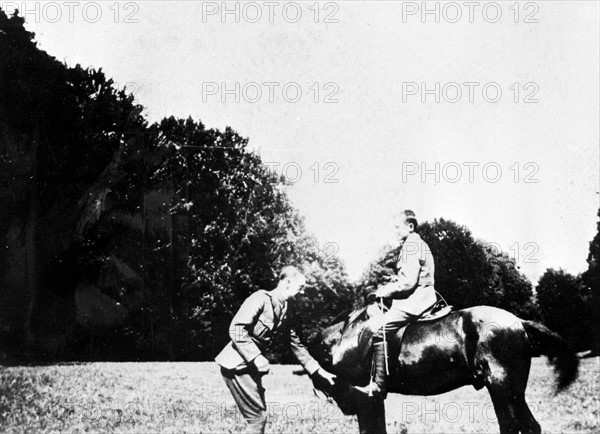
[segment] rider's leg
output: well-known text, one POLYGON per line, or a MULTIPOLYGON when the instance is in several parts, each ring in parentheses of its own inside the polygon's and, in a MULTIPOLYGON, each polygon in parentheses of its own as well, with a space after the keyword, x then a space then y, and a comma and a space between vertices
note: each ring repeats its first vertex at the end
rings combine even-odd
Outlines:
POLYGON ((382 397, 385 400, 387 389, 387 377, 386 366, 387 344, 394 336, 398 330, 410 321, 411 315, 403 311, 391 308, 385 315, 380 323, 381 325, 373 337, 373 366, 372 370, 374 374, 369 385, 365 387, 356 387, 357 390, 370 396, 382 397))

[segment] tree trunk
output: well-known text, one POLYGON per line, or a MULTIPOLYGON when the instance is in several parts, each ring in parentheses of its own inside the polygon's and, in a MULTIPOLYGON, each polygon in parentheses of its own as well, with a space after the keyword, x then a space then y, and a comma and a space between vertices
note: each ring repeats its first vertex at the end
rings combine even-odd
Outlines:
POLYGON ((26 345, 31 348, 36 346, 37 340, 34 328, 35 312, 39 300, 38 273, 37 235, 38 180, 38 157, 39 131, 37 125, 34 132, 32 151, 31 178, 31 183, 28 189, 27 206, 27 215, 25 225, 25 241, 26 263, 27 287, 28 292, 31 297, 25 326, 26 334, 26 345))

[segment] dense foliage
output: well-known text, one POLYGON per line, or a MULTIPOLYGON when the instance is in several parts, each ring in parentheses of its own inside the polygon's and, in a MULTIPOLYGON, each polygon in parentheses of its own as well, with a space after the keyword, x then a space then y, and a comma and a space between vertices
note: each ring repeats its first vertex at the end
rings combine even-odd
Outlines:
MULTIPOLYGON (((597 225, 598 231, 589 245, 588 269, 580 275, 574 276, 562 270, 548 269, 541 278, 536 288, 538 305, 545 324, 565 336, 579 350, 592 349, 592 355, 599 355, 600 349, 600 221, 597 225)), ((600 218, 600 209, 598 214, 600 218)))
POLYGON ((597 223, 597 232, 589 246, 589 252, 587 260, 588 268, 582 275, 583 282, 589 293, 589 298, 591 321, 590 320, 591 328, 590 332, 592 336, 592 349, 594 354, 600 355, 600 208, 598 212, 599 221, 597 223))
POLYGON ((542 316, 543 321, 548 327, 562 335, 577 349, 582 350, 589 348, 591 341, 591 306, 589 302, 590 294, 579 276, 573 276, 563 270, 548 269, 540 279, 537 286, 537 300, 542 316))
POLYGON ((211 359, 225 343, 230 319, 245 298, 259 288, 274 288, 276 276, 282 265, 295 264, 307 269, 314 283, 306 298, 298 302, 310 308, 299 329, 308 335, 351 297, 343 265, 335 258, 327 258, 310 235, 286 196, 284 179, 270 172, 257 155, 247 149, 247 140, 228 127, 224 132, 207 128, 199 121, 168 118, 152 126, 146 123, 132 97, 116 89, 100 70, 69 68, 37 48, 19 16, 7 17, 1 12, 2 74, 3 101, 0 122, 2 134, 2 184, 1 235, 8 248, 2 262, 4 303, 2 314, 14 347, 25 341, 26 348, 40 350, 42 357, 144 359, 211 359))
POLYGON ((73 242, 72 213, 86 188, 91 185, 113 159, 116 151, 146 127, 146 122, 139 114, 132 97, 116 89, 100 70, 88 70, 80 67, 68 68, 35 46, 33 34, 24 30, 23 19, 16 14, 10 18, 0 11, 0 161, 2 168, 0 175, 0 235, 4 251, 1 262, 3 301, 1 312, 6 338, 14 343, 25 342, 32 347, 56 347, 58 338, 74 320, 73 285, 83 270, 71 270, 65 274, 60 268, 60 254, 73 242))

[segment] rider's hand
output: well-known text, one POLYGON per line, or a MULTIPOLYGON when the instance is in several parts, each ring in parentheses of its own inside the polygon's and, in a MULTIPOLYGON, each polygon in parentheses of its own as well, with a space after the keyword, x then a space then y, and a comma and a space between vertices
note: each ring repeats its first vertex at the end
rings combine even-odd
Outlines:
POLYGON ((269 361, 262 355, 258 355, 253 361, 253 363, 257 369, 257 371, 261 374, 268 374, 270 369, 269 361))
POLYGON ((396 288, 392 285, 387 284, 382 286, 378 287, 374 294, 376 298, 390 298, 394 292, 396 288))

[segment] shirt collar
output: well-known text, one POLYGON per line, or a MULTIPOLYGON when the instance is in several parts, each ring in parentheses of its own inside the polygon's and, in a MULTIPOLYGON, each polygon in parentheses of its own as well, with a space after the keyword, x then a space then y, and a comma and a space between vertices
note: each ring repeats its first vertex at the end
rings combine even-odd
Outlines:
POLYGON ((272 298, 273 298, 274 301, 276 301, 276 303, 283 306, 284 305, 287 303, 287 300, 283 299, 279 294, 275 293, 272 298))

